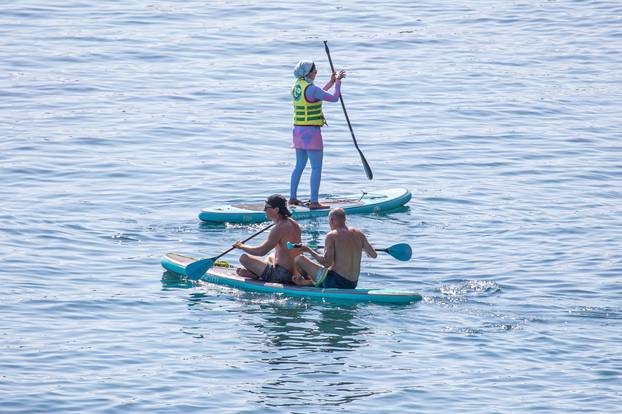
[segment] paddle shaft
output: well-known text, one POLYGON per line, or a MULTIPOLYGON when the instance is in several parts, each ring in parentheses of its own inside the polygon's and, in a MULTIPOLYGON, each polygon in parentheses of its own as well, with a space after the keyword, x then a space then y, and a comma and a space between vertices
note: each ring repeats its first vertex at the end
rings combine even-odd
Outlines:
MULTIPOLYGON (((342 94, 340 94, 339 99, 352 137, 355 147, 359 154, 364 167, 365 172, 369 180, 373 180, 373 174, 369 165, 362 152, 359 147, 352 128, 346 109, 343 99, 342 94)), ((327 43, 327 41, 324 41, 325 49, 328 58, 332 73, 335 73, 335 71, 327 43)))
MULTIPOLYGON (((375 251, 388 252, 390 248, 374 248, 375 251)), ((297 243, 293 244, 294 249, 295 248, 299 248, 302 247, 302 244, 300 243, 297 243)), ((308 246, 312 248, 322 249, 325 247, 321 245, 319 246, 308 246)))
MULTIPOLYGON (((275 223, 271 223, 271 224, 265 227, 259 231, 250 236, 244 240, 242 242, 243 244, 260 234, 269 229, 275 225, 275 223)), ((226 251, 219 255, 211 259, 215 261, 221 257, 232 251, 237 248, 233 246, 226 251)))

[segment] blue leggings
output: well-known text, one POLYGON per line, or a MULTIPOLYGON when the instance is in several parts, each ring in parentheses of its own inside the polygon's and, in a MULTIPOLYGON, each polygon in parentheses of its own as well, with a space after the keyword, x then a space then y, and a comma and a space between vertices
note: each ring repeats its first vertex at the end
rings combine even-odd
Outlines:
POLYGON ((306 166, 308 158, 311 160, 310 195, 310 202, 318 202, 319 190, 321 178, 323 155, 323 150, 310 150, 296 149, 296 164, 291 176, 290 193, 290 199, 297 199, 297 190, 302 173, 306 166))

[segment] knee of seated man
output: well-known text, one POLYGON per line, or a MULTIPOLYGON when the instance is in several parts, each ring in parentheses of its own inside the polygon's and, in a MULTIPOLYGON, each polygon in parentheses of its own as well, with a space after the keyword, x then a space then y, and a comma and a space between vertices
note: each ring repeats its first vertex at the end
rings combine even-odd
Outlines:
POLYGON ((294 260, 295 260, 295 264, 298 266, 302 266, 302 265, 306 260, 306 259, 302 254, 297 256, 296 256, 294 260))

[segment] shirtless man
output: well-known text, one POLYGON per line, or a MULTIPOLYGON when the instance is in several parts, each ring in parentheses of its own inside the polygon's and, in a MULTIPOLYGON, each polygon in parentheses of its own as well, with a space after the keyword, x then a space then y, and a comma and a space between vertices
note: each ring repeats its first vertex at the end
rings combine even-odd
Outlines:
POLYGON ((326 236, 325 240, 324 255, 319 254, 307 246, 302 246, 300 250, 313 256, 320 264, 314 262, 301 254, 295 258, 296 266, 300 274, 293 277, 294 283, 298 285, 311 285, 324 288, 337 288, 352 289, 356 288, 360 271, 360 266, 363 249, 369 257, 376 258, 378 254, 369 243, 366 237, 360 230, 346 227, 346 213, 342 208, 332 209, 329 215, 329 222, 331 230, 326 236))
POLYGON ((287 200, 282 195, 273 194, 265 202, 264 210, 267 217, 274 222, 274 226, 271 230, 268 237, 261 245, 254 247, 246 245, 240 241, 236 241, 233 246, 246 252, 240 256, 239 260, 242 267, 237 269, 238 275, 261 280, 268 282, 292 284, 292 277, 295 272, 295 256, 301 253, 299 249, 288 250, 287 242, 300 243, 301 231, 299 225, 290 217, 291 213, 287 207, 287 200), (261 258, 272 250, 276 251, 266 259, 261 258))

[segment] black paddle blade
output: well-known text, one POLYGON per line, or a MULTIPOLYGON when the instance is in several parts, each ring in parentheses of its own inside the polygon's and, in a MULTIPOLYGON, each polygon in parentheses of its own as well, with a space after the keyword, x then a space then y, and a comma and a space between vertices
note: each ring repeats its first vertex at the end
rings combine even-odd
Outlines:
POLYGON ((374 179, 373 178, 373 174, 369 165, 367 161, 361 152, 359 152, 367 178, 370 180, 374 179))

